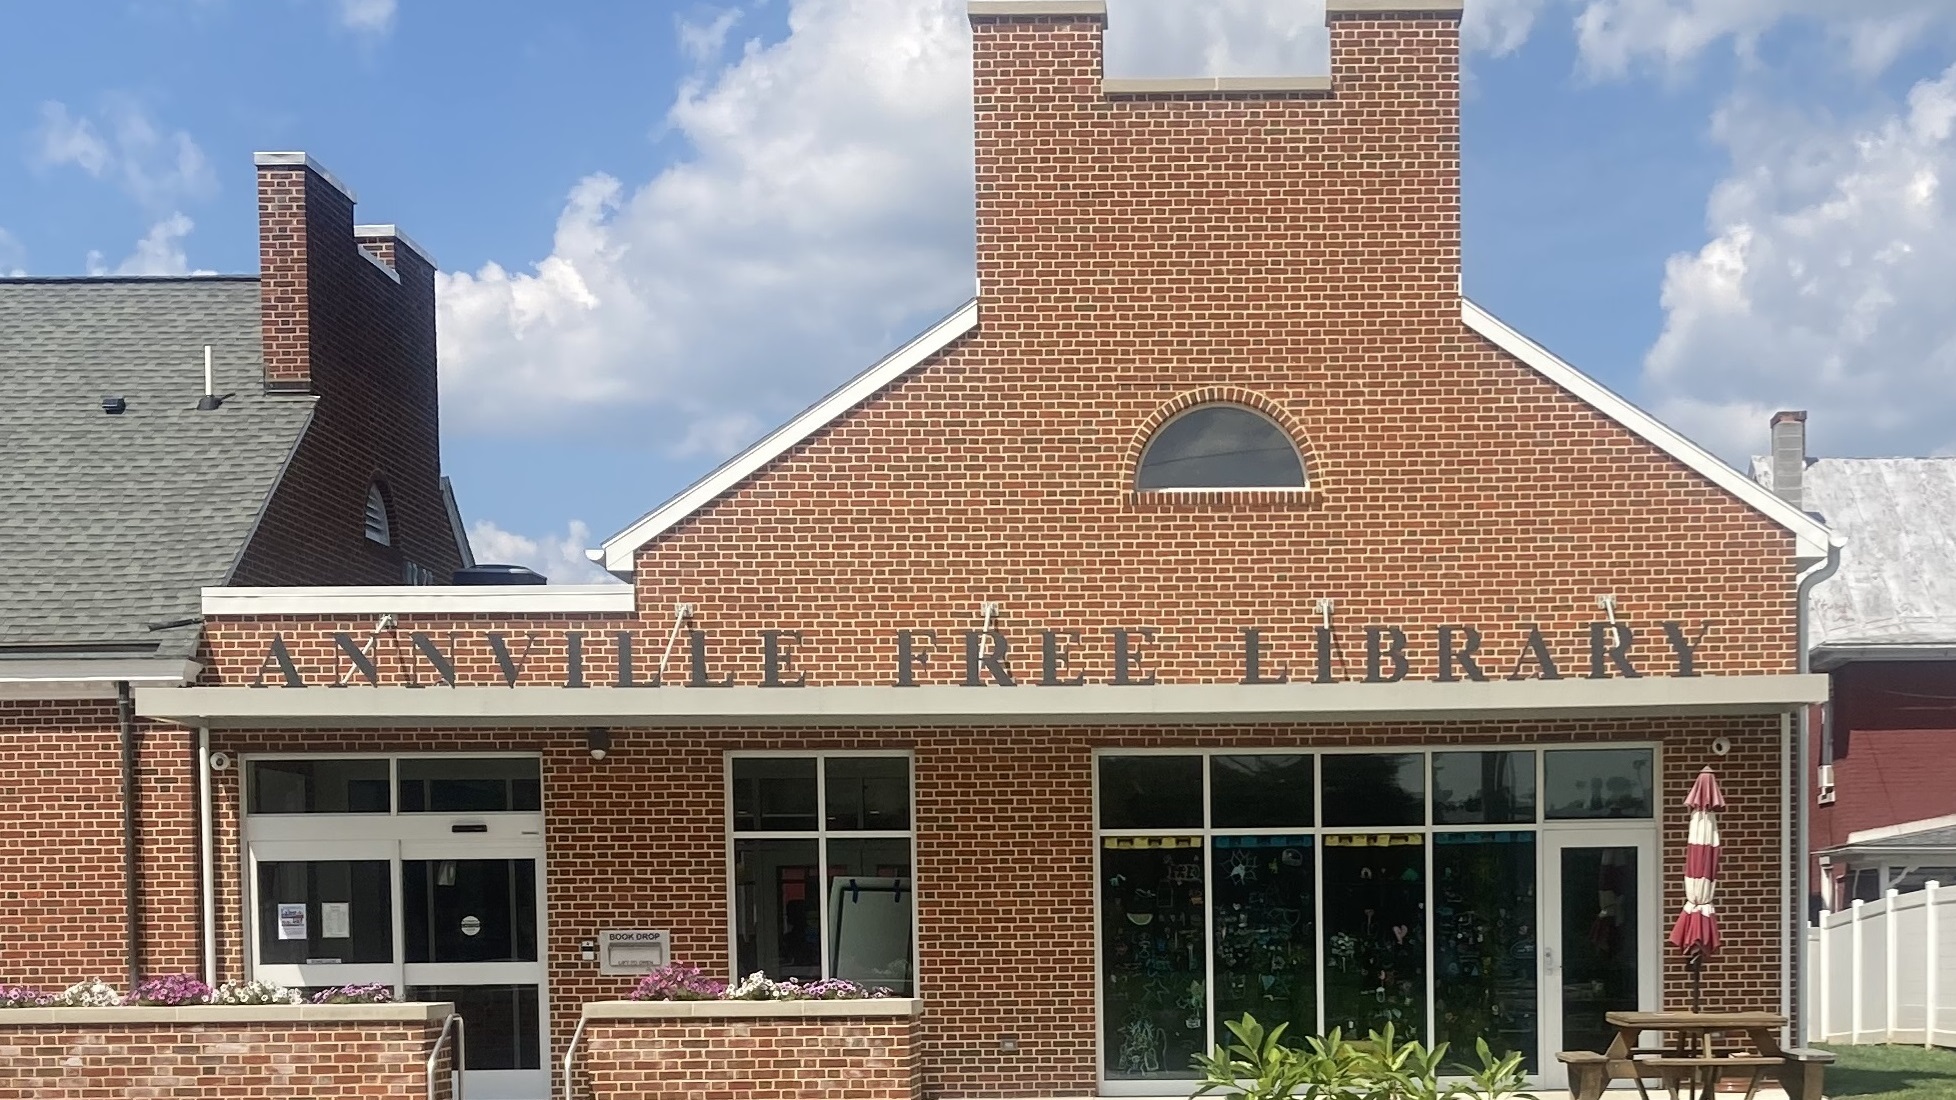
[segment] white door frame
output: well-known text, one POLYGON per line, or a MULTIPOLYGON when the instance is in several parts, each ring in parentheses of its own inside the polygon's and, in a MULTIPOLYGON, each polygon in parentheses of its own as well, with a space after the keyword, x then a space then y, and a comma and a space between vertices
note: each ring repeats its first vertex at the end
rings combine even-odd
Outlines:
POLYGON ((1653 820, 1617 821, 1546 822, 1539 830, 1539 901, 1541 918, 1538 960, 1538 1041, 1540 1045, 1538 1084, 1544 1088, 1568 1088, 1566 1069, 1554 1056, 1566 1046, 1563 1033, 1562 974, 1563 958, 1561 854, 1565 849, 1620 847, 1635 849, 1638 862, 1638 1009, 1657 1010, 1661 997, 1664 932, 1662 924, 1662 867, 1659 829, 1653 820))

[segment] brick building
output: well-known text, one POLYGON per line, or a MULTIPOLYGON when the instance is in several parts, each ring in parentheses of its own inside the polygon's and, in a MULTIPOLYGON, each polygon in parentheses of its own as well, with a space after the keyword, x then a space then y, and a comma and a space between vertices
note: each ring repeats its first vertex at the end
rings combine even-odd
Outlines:
POLYGON ((594 552, 629 588, 218 588, 205 592, 201 682, 137 691, 141 714, 206 734, 212 751, 209 845, 173 869, 208 868, 211 965, 306 987, 369 979, 464 1006, 473 1095, 545 1095, 588 1003, 623 996, 634 979, 607 933, 634 932, 710 972, 861 979, 921 999, 919 1090, 928 1097, 1186 1095, 1189 1057, 1243 1011, 1315 1029, 1382 1026, 1459 1044, 1483 1035, 1555 1082, 1555 1049, 1601 1046, 1604 1010, 1678 1002, 1683 966, 1661 943, 1681 896, 1685 790, 1704 764, 1726 785, 1725 951, 1705 975, 1709 1007, 1788 1007, 1795 900, 1793 714, 1825 693, 1800 667, 1798 576, 1830 558, 1829 532, 1460 297, 1458 4, 1444 0, 1330 0, 1331 76, 1280 80, 1105 80, 1102 3, 973 2, 978 297, 594 552))
POLYGON ((354 226, 352 193, 299 153, 258 155, 262 271, 258 277, 0 278, 0 563, 0 732, 9 764, 0 816, 0 981, 47 983, 196 968, 200 958, 194 794, 198 779, 195 731, 136 719, 118 702, 119 686, 194 683, 201 667, 200 590, 212 585, 391 585, 449 577, 469 554, 439 463, 432 263, 392 226, 354 226))
POLYGON ((1805 413, 1784 412, 1773 419, 1773 455, 1754 459, 1753 476, 1796 505, 1820 517, 1846 541, 1837 570, 1814 587, 1812 599, 1811 665, 1830 678, 1829 700, 1813 723, 1809 752, 1812 871, 1811 909, 1841 910, 1856 899, 1873 901, 1892 889, 1911 892, 1930 880, 1956 884, 1956 707, 1956 458, 1815 458, 1807 455, 1805 413))

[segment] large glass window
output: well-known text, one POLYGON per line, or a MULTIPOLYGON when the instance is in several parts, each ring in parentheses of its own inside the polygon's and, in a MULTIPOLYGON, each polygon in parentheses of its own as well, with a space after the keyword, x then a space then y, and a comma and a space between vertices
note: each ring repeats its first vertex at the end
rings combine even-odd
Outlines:
POLYGON ((729 762, 736 977, 761 971, 776 979, 841 978, 907 996, 914 994, 914 904, 910 758, 893 754, 817 754, 792 756, 734 756, 729 762))
POLYGON ((1171 419, 1156 432, 1145 449, 1137 475, 1138 490, 1260 488, 1304 488, 1307 477, 1297 448, 1283 429, 1265 415, 1240 405, 1215 404, 1195 407, 1171 419))
MULTIPOLYGON (((1467 1057, 1480 1038, 1500 1053, 1519 1052, 1532 1073, 1540 1068, 1541 846, 1560 818, 1651 817, 1652 749, 1610 747, 1301 752, 1292 750, 1107 752, 1095 759, 1102 1074, 1109 1081, 1188 1080, 1192 1054, 1229 1039, 1223 1024, 1249 1013, 1265 1024, 1287 1023, 1298 1038, 1336 1028, 1360 1036, 1390 1024, 1402 1036, 1447 1043, 1467 1057)), ((1585 904, 1599 895, 1579 881, 1585 904)))
POLYGON ((402 759, 398 765, 399 812, 470 813, 495 812, 536 812, 541 810, 540 759, 533 757, 504 757, 470 758, 427 757, 402 759))
POLYGON ((354 813, 389 814, 389 761, 385 759, 347 758, 318 758, 314 759, 253 759, 247 765, 247 809, 253 814, 354 813))

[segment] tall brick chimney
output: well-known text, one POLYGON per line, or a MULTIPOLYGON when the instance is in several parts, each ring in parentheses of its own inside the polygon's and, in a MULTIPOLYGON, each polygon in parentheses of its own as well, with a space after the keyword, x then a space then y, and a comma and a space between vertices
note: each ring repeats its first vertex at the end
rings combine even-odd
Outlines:
POLYGON ((1192 311, 1192 332, 1253 329, 1264 313, 1334 306, 1347 315, 1376 311, 1459 314, 1459 0, 1326 0, 1332 53, 1330 76, 1259 78, 1107 79, 1102 68, 1106 10, 1103 0, 968 0, 974 43, 974 123, 978 274, 988 324, 1070 315, 1077 326, 1140 322, 1167 294, 1192 311))

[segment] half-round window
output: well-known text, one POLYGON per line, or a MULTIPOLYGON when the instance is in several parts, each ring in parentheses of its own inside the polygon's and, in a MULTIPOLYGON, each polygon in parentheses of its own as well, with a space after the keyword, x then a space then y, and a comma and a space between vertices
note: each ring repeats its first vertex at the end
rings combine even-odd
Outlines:
POLYGON ((1200 405, 1168 421, 1156 432, 1143 453, 1137 477, 1138 490, 1301 489, 1307 486, 1305 469, 1299 451, 1285 431, 1265 415, 1240 405, 1200 405))

